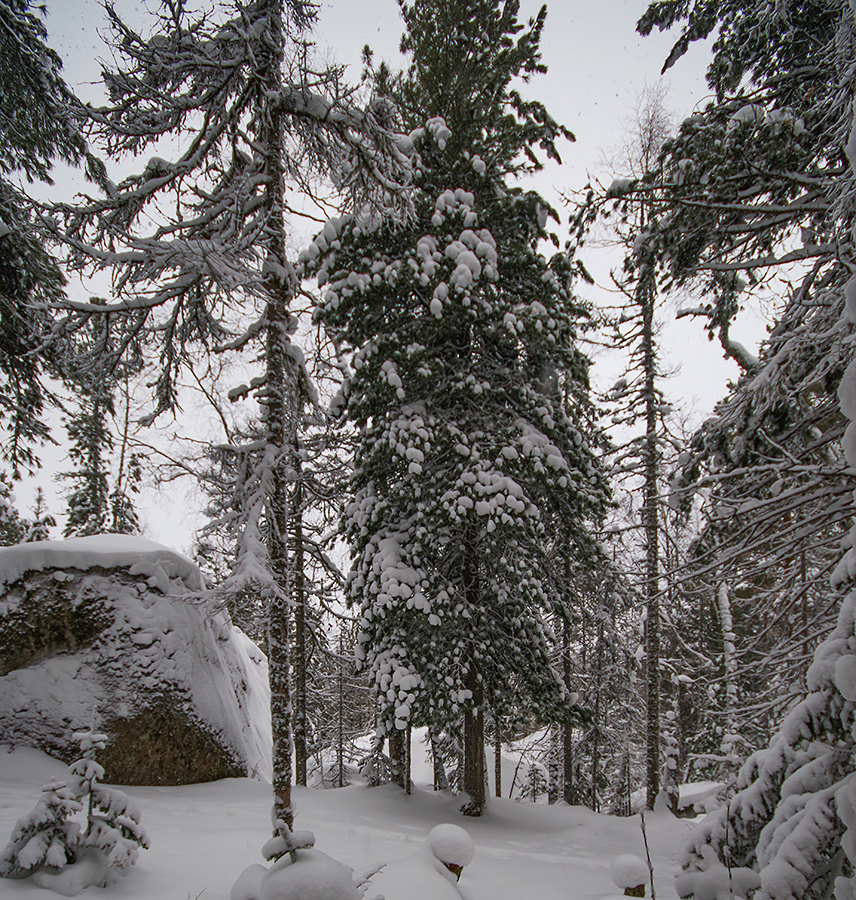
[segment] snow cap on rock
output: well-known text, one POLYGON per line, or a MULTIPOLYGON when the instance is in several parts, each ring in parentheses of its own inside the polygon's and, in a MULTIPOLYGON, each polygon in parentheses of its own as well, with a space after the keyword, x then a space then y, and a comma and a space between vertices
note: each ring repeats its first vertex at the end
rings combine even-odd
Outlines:
POLYGON ((452 824, 442 824, 433 828, 428 837, 429 844, 436 858, 447 865, 466 866, 472 861, 474 854, 474 844, 468 833, 462 827, 452 824))
POLYGON ((611 877, 616 886, 623 890, 637 887, 646 883, 648 876, 648 868, 645 862, 637 856, 632 854, 622 854, 613 859, 610 866, 611 877))

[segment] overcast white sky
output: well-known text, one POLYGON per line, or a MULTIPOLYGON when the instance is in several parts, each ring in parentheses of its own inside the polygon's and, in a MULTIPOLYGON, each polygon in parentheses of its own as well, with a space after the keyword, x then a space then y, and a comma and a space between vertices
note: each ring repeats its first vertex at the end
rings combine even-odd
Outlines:
MULTIPOLYGON (((577 141, 562 148, 563 166, 550 165, 534 184, 554 205, 560 205, 559 192, 581 188, 591 175, 611 179, 603 158, 615 155, 643 90, 660 82, 660 69, 674 41, 670 34, 642 38, 635 33, 635 23, 648 4, 639 0, 551 0, 541 47, 548 74, 534 77, 522 92, 543 101, 554 117, 574 131, 577 141)), ((377 60, 385 59, 395 68, 407 63, 398 51, 401 23, 396 0, 321 0, 315 38, 320 53, 349 67, 353 80, 359 78, 361 48, 370 44, 377 60)), ((723 395, 727 379, 737 376, 736 365, 723 361, 717 345, 707 343, 697 322, 673 319, 678 300, 664 306, 662 338, 668 365, 681 371, 666 388, 671 399, 699 419, 723 395)), ((47 0, 49 43, 63 56, 65 79, 86 99, 97 97, 100 60, 110 56, 98 34, 106 33, 105 16, 97 0, 47 0)), ((708 49, 695 46, 663 79, 668 106, 678 121, 708 95, 704 77, 708 49)), ((192 542, 186 526, 176 527, 181 512, 163 499, 153 498, 144 504, 149 536, 186 551, 192 542)), ((747 314, 733 335, 748 346, 755 346, 764 329, 760 315, 747 314)), ((143 26, 146 5, 128 0, 118 0, 115 7, 135 25, 143 26)), ((588 260, 597 277, 607 283, 610 266, 620 266, 620 256, 588 260)), ((603 383, 617 375, 614 360, 596 360, 595 376, 603 383)), ((521 0, 522 13, 527 16, 535 14, 541 3, 521 0)), ((22 494, 19 499, 24 507, 28 502, 22 494)))

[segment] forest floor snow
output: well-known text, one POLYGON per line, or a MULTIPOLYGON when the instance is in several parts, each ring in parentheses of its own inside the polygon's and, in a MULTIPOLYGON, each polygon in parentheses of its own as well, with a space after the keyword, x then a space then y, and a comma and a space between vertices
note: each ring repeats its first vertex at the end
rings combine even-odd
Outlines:
MULTIPOLYGON (((525 900, 529 898, 600 900, 621 896, 610 877, 610 863, 618 854, 631 853, 646 858, 639 816, 619 818, 597 814, 583 808, 491 798, 486 816, 470 820, 459 815, 460 798, 439 794, 420 784, 409 797, 392 785, 373 788, 357 784, 341 789, 295 789, 296 828, 314 831, 317 848, 353 868, 358 876, 379 863, 408 856, 418 849, 433 826, 447 821, 465 827, 475 842, 475 858, 465 869, 458 886, 463 900, 525 900)), ((228 900, 231 886, 245 867, 262 861, 259 850, 269 836, 270 787, 247 778, 178 787, 123 787, 139 805, 151 845, 125 879, 105 889, 90 887, 78 896, 103 900, 228 900)), ((8 840, 16 820, 34 807, 42 785, 66 775, 66 766, 34 750, 0 751, 0 849, 8 840)), ((646 821, 658 899, 675 899, 672 857, 691 824, 665 813, 647 814, 646 821)), ((26 881, 0 880, 1 900, 55 896, 26 881)))

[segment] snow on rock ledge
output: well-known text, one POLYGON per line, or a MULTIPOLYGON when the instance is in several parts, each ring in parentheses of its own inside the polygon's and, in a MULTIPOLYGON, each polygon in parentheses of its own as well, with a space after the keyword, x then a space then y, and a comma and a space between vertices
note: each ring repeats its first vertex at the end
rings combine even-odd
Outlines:
POLYGON ((186 591, 202 591, 204 586, 200 570, 190 559, 159 544, 136 536, 110 534, 56 541, 33 542, 0 549, 0 585, 10 585, 27 573, 49 569, 72 568, 83 571, 98 567, 106 569, 127 568, 130 575, 142 575, 165 594, 170 593, 169 585, 172 580, 178 580, 186 591))
POLYGON ((0 740, 13 746, 35 746, 67 761, 77 752, 71 733, 94 724, 111 737, 100 757, 109 781, 130 784, 177 784, 244 775, 270 777, 270 730, 266 659, 259 649, 230 621, 227 613, 211 609, 199 570, 189 559, 157 544, 135 537, 109 535, 0 548, 0 740))

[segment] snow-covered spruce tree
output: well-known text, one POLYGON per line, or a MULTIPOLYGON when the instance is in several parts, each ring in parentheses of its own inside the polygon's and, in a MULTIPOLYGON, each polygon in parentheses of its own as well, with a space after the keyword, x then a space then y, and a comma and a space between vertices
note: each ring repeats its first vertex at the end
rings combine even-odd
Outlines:
MULTIPOLYGON (((713 613, 719 583, 729 583, 733 603, 738 665, 738 729, 749 750, 763 744, 790 704, 789 690, 803 690, 805 673, 819 639, 832 627, 839 600, 827 590, 828 577, 838 558, 838 544, 853 510, 846 463, 837 445, 844 426, 835 393, 851 354, 853 324, 842 317, 846 271, 840 264, 838 226, 850 101, 840 81, 849 64, 842 26, 849 14, 845 3, 823 2, 806 6, 787 2, 771 7, 751 3, 722 7, 724 27, 707 77, 717 97, 685 122, 664 149, 662 182, 649 188, 668 212, 660 220, 664 270, 679 283, 698 287, 703 300, 685 311, 701 318, 743 370, 740 380, 696 434, 683 460, 676 488, 709 490, 705 525, 694 546, 689 566, 713 613), (770 287, 773 277, 792 280, 757 360, 730 337, 731 322, 739 307, 770 287)), ((692 3, 682 11, 670 5, 653 5, 640 23, 644 29, 687 21, 669 63, 675 62, 690 40, 707 34, 717 21, 692 3)))
POLYGON ((849 13, 844 0, 818 0, 809 4, 785 1, 770 5, 752 0, 727 0, 714 11, 706 2, 653 2, 637 26, 644 35, 657 28, 681 27, 681 34, 663 69, 676 64, 691 42, 717 32, 707 76, 714 98, 681 123, 676 135, 663 146, 661 177, 652 183, 628 182, 625 189, 656 199, 661 210, 657 240, 663 272, 680 284, 695 287, 703 300, 684 313, 704 318, 711 336, 719 338, 725 353, 750 373, 758 362, 729 335, 734 316, 749 297, 765 289, 787 263, 803 262, 811 274, 805 290, 829 280, 838 258, 834 224, 838 213, 835 201, 842 187, 850 107, 849 95, 841 89, 841 76, 849 64, 847 41, 842 42, 841 24, 849 13))
MULTIPOLYGON (((813 269, 788 298, 760 352, 757 365, 737 383, 693 437, 672 486, 675 498, 686 500, 704 490, 703 527, 692 547, 687 566, 693 590, 707 594, 705 618, 714 617, 718 584, 728 583, 733 610, 738 693, 736 727, 750 751, 765 745, 770 731, 779 725, 794 693, 805 689, 805 674, 818 643, 834 625, 840 597, 829 591, 829 578, 840 556, 840 543, 854 510, 848 465, 839 444, 845 425, 835 393, 852 351, 853 324, 843 319, 844 298, 840 289, 840 274, 829 264, 821 275, 813 269)), ((705 632, 717 643, 716 628, 705 632)), ((714 669, 709 675, 715 680, 722 674, 714 669)))
POLYGON ((359 432, 353 493, 343 521, 354 559, 347 598, 361 609, 358 654, 378 691, 381 734, 394 735, 420 723, 449 732, 463 715, 465 812, 480 815, 485 803, 484 732, 486 709, 501 717, 523 697, 541 722, 581 721, 550 655, 556 637, 544 624, 562 600, 562 570, 550 545, 561 521, 578 555, 590 553, 589 523, 601 516, 607 493, 596 461, 585 357, 575 347, 575 331, 585 313, 569 293, 570 270, 563 255, 546 261, 538 250, 550 210, 539 196, 509 185, 512 174, 536 165, 535 145, 555 156, 554 139, 565 133, 538 103, 524 103, 511 86, 513 78, 542 70, 538 47, 545 10, 525 27, 517 21, 518 2, 421 2, 400 5, 407 29, 401 47, 413 55, 409 72, 393 79, 383 66, 376 73, 379 84, 396 102, 415 147, 415 215, 406 227, 386 227, 364 215, 330 222, 303 258, 325 289, 317 315, 331 332, 353 351, 353 374, 342 388, 343 413, 359 432))
MULTIPOLYGON (((43 418, 44 405, 52 398, 44 383, 45 373, 55 375, 64 350, 58 342, 51 341, 51 304, 62 299, 65 280, 47 248, 45 234, 21 182, 51 183, 50 170, 54 158, 75 164, 86 156, 86 146, 80 131, 75 99, 60 76, 61 60, 46 44, 47 32, 39 16, 40 6, 27 0, 1 0, 0 5, 0 426, 3 432, 2 453, 16 476, 20 468, 34 466, 33 444, 47 438, 48 430, 43 418)), ((98 176, 98 166, 87 157, 89 176, 98 176)))
POLYGON ((39 486, 36 491, 35 501, 32 520, 27 523, 27 529, 24 538, 25 542, 35 542, 49 540, 51 529, 56 528, 57 521, 47 508, 45 497, 43 489, 39 486))
POLYGON ((521 786, 520 791, 517 797, 518 801, 529 801, 537 803, 539 798, 548 792, 548 781, 543 768, 540 764, 535 763, 531 763, 528 768, 526 776, 521 786))
POLYGON ((208 13, 193 13, 182 0, 165 0, 150 38, 135 32, 108 6, 119 68, 103 72, 109 100, 102 108, 86 108, 93 136, 112 158, 178 147, 170 160, 153 155, 142 171, 109 185, 105 196, 57 210, 58 232, 70 250, 69 265, 113 270, 116 298, 104 308, 76 303, 69 315, 107 312, 120 330, 119 348, 135 340, 153 355, 155 405, 148 420, 175 407, 180 373, 192 361, 194 350, 237 350, 253 346, 263 355, 264 373, 253 389, 264 415, 264 449, 253 482, 256 489, 243 505, 244 525, 233 583, 256 583, 266 596, 273 732, 275 821, 291 823, 291 710, 288 680, 288 627, 291 574, 288 554, 289 482, 294 460, 302 363, 291 338, 293 319, 290 306, 298 285, 286 253, 285 181, 292 175, 305 184, 310 173, 329 173, 339 188, 388 209, 397 204, 409 171, 406 158, 378 118, 379 107, 359 108, 336 70, 313 70, 303 35, 314 16, 314 6, 302 0, 237 0, 208 13))
POLYGON ((79 742, 82 756, 69 767, 71 778, 64 782, 53 782, 43 788, 43 795, 31 813, 18 820, 9 843, 0 856, 0 876, 11 878, 31 877, 39 885, 70 897, 90 886, 104 887, 126 874, 138 859, 139 848, 149 848, 148 838, 140 823, 140 811, 126 794, 99 783, 105 771, 95 760, 95 751, 106 746, 107 736, 90 730, 74 734, 74 739, 79 742))

